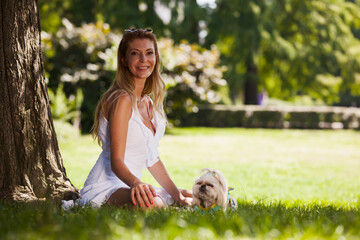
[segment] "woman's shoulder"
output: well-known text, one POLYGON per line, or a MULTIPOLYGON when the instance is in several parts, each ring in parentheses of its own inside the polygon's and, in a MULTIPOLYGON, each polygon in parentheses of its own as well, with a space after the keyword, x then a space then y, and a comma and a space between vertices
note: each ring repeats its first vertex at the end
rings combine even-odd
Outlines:
POLYGON ((114 101, 106 110, 106 116, 109 116, 111 119, 111 115, 120 115, 127 116, 130 118, 132 111, 132 101, 131 97, 128 93, 124 92, 121 92, 117 97, 112 100, 113 101, 114 101))
POLYGON ((119 104, 120 103, 124 104, 128 106, 131 106, 132 104, 132 100, 130 94, 126 92, 121 92, 119 95, 117 103, 119 104))
POLYGON ((114 108, 115 113, 117 111, 126 112, 130 112, 131 114, 132 108, 132 101, 131 96, 127 93, 122 93, 118 98, 115 109, 114 108))

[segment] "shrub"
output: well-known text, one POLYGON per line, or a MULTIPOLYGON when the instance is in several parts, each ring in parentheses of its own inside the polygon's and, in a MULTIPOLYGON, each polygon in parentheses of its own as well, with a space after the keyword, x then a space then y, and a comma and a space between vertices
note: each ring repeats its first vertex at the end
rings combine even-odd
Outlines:
POLYGON ((283 126, 283 118, 284 113, 280 111, 275 111, 270 110, 266 111, 253 111, 246 114, 250 116, 248 117, 247 117, 245 126, 247 127, 254 128, 282 128, 283 126))
POLYGON ((293 128, 308 129, 331 128, 360 129, 360 109, 356 108, 326 107, 298 107, 294 106, 280 107, 245 106, 206 105, 200 105, 197 112, 193 112, 182 118, 182 126, 195 126, 218 127, 237 127, 260 128, 293 128))
POLYGON ((311 129, 315 129, 319 128, 320 118, 320 114, 322 113, 319 113, 311 111, 297 112, 289 112, 289 118, 290 128, 296 128, 311 129))
POLYGON ((169 118, 176 125, 183 125, 189 124, 189 119, 185 120, 187 114, 197 112, 197 105, 210 103, 213 104, 222 102, 222 97, 220 89, 226 86, 226 82, 223 78, 223 72, 227 69, 223 66, 218 66, 220 54, 216 46, 212 46, 211 49, 205 49, 196 44, 190 44, 183 42, 175 46, 173 40, 169 39, 161 39, 158 43, 163 62, 163 77, 167 86, 167 95, 165 109, 169 118))
POLYGON ((47 78, 49 93, 54 97, 50 97, 54 118, 65 121, 74 122, 75 115, 73 116, 64 113, 59 115, 53 110, 58 108, 54 105, 63 105, 68 107, 68 111, 82 111, 77 116, 81 115, 81 126, 82 130, 88 131, 92 124, 93 112, 98 101, 101 95, 110 85, 114 75, 111 69, 113 68, 111 58, 113 55, 112 51, 119 41, 120 36, 111 32, 107 24, 96 23, 84 24, 80 27, 73 26, 67 19, 63 19, 63 26, 54 34, 48 34, 42 31, 42 47, 45 57, 44 61, 45 73, 47 78), (80 105, 74 109, 68 106, 72 99, 79 97, 76 102, 80 105), (65 103, 60 103, 60 96, 65 103), (54 102, 55 98, 58 101, 54 102))
POLYGON ((67 122, 60 120, 54 120, 53 122, 57 138, 59 142, 65 142, 69 140, 73 139, 79 136, 80 136, 80 132, 78 128, 76 128, 72 125, 67 122))
POLYGON ((231 109, 221 105, 210 105, 206 106, 202 106, 198 112, 193 113, 189 114, 186 118, 183 119, 183 126, 195 126, 218 127, 239 127, 244 126, 245 122, 245 111, 231 109))

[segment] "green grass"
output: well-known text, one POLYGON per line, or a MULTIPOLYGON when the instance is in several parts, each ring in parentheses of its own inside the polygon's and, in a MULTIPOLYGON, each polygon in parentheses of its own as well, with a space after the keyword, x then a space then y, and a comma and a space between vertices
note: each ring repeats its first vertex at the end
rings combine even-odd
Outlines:
MULTIPOLYGON (((278 130, 252 129, 240 129, 176 128, 168 131, 160 143, 160 155, 175 183, 181 188, 190 188, 203 167, 207 167, 221 170, 228 180, 229 185, 236 189, 231 194, 238 200, 239 208, 236 212, 224 213, 203 213, 185 209, 175 209, 145 212, 103 207, 99 209, 79 208, 66 212, 50 203, 30 204, 0 203, 0 239, 182 239, 313 239, 360 239, 360 132, 354 131, 278 130)), ((89 136, 83 136, 60 144, 65 166, 69 177, 76 187, 81 188, 101 149, 89 136)), ((150 175, 144 171, 144 181, 157 185, 150 175)))
MULTIPOLYGON (((199 175, 202 168, 207 167, 221 170, 227 178, 229 185, 236 189, 231 193, 236 199, 251 201, 265 200, 270 201, 299 201, 312 202, 316 201, 341 203, 348 204, 360 202, 360 132, 352 131, 286 130, 241 129, 175 128, 169 131, 160 142, 160 155, 170 174, 177 185, 182 188, 191 188, 194 181, 199 175)), ((75 140, 60 144, 68 176, 77 187, 81 188, 101 149, 92 139, 91 136, 84 136, 75 140)), ((144 174, 144 181, 157 185, 150 174, 145 169, 144 174)))
POLYGON ((337 207, 333 205, 315 204, 301 204, 290 205, 283 203, 252 203, 239 201, 239 209, 235 212, 230 212, 225 214, 221 212, 211 213, 205 213, 184 209, 173 209, 143 212, 105 207, 99 209, 83 208, 78 207, 66 212, 50 203, 31 204, 5 203, 0 203, 0 227, 1 239, 145 239, 218 239, 342 239, 359 239, 360 233, 360 216, 359 207, 337 207))

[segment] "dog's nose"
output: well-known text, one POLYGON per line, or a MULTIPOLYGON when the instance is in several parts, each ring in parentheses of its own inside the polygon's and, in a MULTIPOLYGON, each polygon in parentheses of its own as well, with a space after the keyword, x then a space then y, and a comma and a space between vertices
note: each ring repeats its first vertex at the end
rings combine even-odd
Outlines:
POLYGON ((205 191, 206 189, 206 185, 202 185, 200 188, 201 191, 205 191))

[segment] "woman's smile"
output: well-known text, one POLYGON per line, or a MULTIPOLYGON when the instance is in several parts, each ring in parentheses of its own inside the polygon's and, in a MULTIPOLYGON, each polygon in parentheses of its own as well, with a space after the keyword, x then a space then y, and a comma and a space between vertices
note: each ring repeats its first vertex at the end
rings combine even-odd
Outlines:
POLYGON ((140 70, 146 70, 150 68, 147 66, 141 66, 137 68, 140 70))

